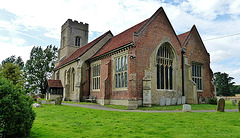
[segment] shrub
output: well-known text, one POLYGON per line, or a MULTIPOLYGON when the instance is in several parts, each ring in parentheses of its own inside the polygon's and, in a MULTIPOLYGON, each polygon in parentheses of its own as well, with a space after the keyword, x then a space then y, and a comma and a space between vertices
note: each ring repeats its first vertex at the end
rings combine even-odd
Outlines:
POLYGON ((209 104, 217 105, 217 98, 210 98, 209 100, 209 104))
POLYGON ((24 137, 28 136, 34 120, 35 118, 35 113, 32 109, 32 99, 25 94, 19 85, 15 85, 10 81, 0 76, 0 137, 11 137, 24 137))

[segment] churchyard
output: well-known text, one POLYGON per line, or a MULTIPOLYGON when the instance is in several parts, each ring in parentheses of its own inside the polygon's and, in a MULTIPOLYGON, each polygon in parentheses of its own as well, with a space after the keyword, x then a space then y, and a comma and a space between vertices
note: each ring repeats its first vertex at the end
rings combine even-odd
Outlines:
MULTIPOLYGON (((37 115, 31 130, 31 137, 240 137, 240 112, 209 112, 205 113, 197 112, 159 113, 152 113, 130 112, 107 111, 83 108, 64 105, 43 104, 43 107, 34 109, 37 115)), ((160 108, 164 108, 163 110, 181 110, 183 106, 177 105, 179 106, 164 106, 166 107, 154 106, 150 108, 141 107, 140 110, 161 110, 160 108)), ((218 105, 200 104, 198 105, 192 105, 192 110, 209 110, 214 109, 215 111, 218 105)), ((226 101, 225 109, 236 109, 239 107, 232 105, 231 101, 226 101)), ((114 108, 124 108, 124 106, 110 106, 114 108)))

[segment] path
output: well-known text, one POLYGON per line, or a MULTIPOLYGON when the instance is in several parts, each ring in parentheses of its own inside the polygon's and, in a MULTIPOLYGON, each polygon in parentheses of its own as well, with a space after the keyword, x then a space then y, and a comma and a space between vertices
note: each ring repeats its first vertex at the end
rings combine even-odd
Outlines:
MULTIPOLYGON (((181 110, 177 110, 161 111, 154 111, 150 110, 152 111, 138 110, 127 110, 115 109, 107 107, 106 107, 99 105, 95 104, 97 105, 80 104, 76 104, 62 103, 64 105, 73 106, 86 108, 93 109, 101 110, 114 111, 129 112, 139 112, 154 113, 162 112, 163 113, 169 113, 178 112, 182 112, 181 110)), ((216 110, 191 110, 191 112, 216 112, 216 110)), ((238 112, 238 110, 236 109, 225 109, 225 112, 238 112)))

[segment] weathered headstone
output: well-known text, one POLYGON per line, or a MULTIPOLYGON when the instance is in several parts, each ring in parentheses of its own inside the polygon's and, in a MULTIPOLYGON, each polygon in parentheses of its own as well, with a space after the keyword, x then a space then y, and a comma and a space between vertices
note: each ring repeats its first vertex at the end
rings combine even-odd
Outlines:
POLYGON ((240 100, 238 103, 238 109, 240 113, 240 100))
POLYGON ((225 104, 225 100, 223 98, 219 99, 219 101, 217 103, 217 111, 222 112, 224 112, 225 104))
POLYGON ((176 101, 177 103, 176 98, 173 98, 171 102, 171 105, 176 105, 176 101))
POLYGON ((209 104, 209 98, 206 97, 205 100, 205 104, 209 104))
POLYGON ((182 96, 182 104, 185 104, 186 102, 186 97, 184 96, 182 96))
POLYGON ((191 112, 191 105, 187 104, 183 104, 183 107, 182 112, 191 112))
POLYGON ((163 97, 161 97, 160 102, 160 106, 165 106, 166 104, 166 99, 163 95, 163 97))
POLYGON ((237 100, 235 99, 233 100, 232 101, 232 105, 235 106, 236 106, 237 102, 237 100))
POLYGON ((57 99, 56 97, 55 104, 56 105, 61 105, 62 99, 63 98, 59 97, 57 99))
POLYGON ((198 104, 202 104, 202 97, 201 95, 198 99, 198 104))
POLYGON ((177 105, 181 105, 182 103, 182 98, 178 98, 177 103, 177 105))
POLYGON ((171 99, 170 98, 166 98, 166 104, 167 106, 171 105, 171 99))

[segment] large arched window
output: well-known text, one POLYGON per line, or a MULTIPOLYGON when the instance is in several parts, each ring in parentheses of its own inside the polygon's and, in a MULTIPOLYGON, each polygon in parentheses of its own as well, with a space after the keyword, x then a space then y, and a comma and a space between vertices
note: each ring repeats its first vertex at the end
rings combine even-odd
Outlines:
POLYGON ((157 60, 156 58, 157 64, 157 89, 165 89, 172 90, 173 88, 173 56, 174 56, 173 54, 169 43, 163 43, 158 50, 157 55, 157 60))
POLYGON ((75 46, 80 46, 80 37, 78 36, 76 37, 75 38, 75 46))

